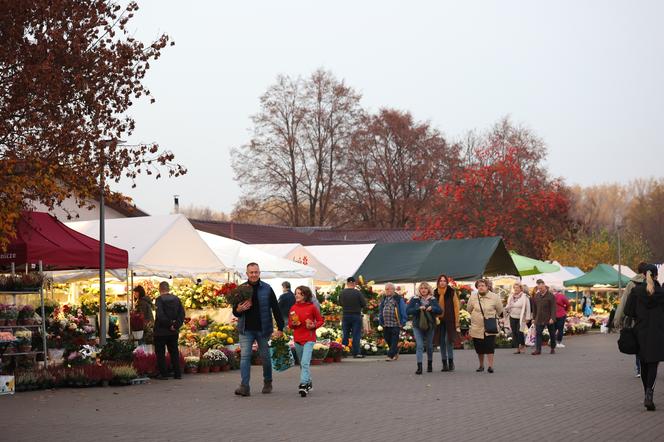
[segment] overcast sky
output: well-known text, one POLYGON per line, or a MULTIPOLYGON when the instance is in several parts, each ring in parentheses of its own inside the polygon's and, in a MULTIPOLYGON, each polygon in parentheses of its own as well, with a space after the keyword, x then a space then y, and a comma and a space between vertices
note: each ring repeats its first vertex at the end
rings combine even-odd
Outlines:
POLYGON ((146 82, 157 100, 152 106, 144 101, 130 109, 138 124, 131 142, 158 142, 164 148, 172 150, 190 172, 178 179, 139 179, 135 190, 127 182, 118 187, 150 214, 163 214, 172 211, 172 196, 179 193, 182 205, 195 204, 229 212, 240 193, 230 166, 230 148, 248 142, 250 134, 250 116, 258 111, 259 97, 280 73, 306 76, 320 66, 330 70, 363 94, 362 104, 371 111, 385 106, 408 110, 419 120, 428 120, 452 140, 472 129, 485 130, 505 114, 544 138, 549 148, 548 166, 552 175, 564 177, 567 183, 587 185, 616 181, 625 182, 637 177, 662 177, 664 162, 664 78, 664 1, 475 1, 471 2, 413 1, 196 1, 139 0, 141 10, 129 26, 143 42, 166 31, 177 44, 167 48, 148 74, 146 82))

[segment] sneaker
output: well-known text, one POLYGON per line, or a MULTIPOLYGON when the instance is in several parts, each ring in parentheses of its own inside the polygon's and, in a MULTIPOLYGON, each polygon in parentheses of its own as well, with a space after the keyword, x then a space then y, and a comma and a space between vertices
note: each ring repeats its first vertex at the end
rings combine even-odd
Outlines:
POLYGON ((561 343, 558 343, 556 347, 557 348, 565 348, 565 345, 561 343))
POLYGON ((306 384, 299 384, 298 389, 298 391, 301 397, 306 397, 308 392, 306 384))
POLYGON ((494 373, 494 369, 491 367, 489 367, 487 371, 489 372, 487 373, 494 373))
POLYGON ((309 382, 306 386, 307 393, 311 392, 313 389, 313 387, 312 382, 309 382))
POLYGON ((353 358, 360 359, 362 359, 366 357, 362 354, 357 354, 359 355, 354 355, 353 358))
POLYGON ((640 378, 641 376, 641 374, 639 370, 636 370, 635 375, 636 378, 640 378))

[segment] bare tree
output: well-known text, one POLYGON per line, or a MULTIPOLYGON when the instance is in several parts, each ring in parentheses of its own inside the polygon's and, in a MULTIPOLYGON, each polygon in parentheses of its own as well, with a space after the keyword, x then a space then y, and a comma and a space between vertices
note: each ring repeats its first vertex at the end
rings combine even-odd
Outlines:
POLYGON ((208 206, 198 206, 192 204, 180 209, 180 213, 184 215, 188 218, 193 219, 207 221, 227 221, 231 218, 224 212, 215 210, 208 206))

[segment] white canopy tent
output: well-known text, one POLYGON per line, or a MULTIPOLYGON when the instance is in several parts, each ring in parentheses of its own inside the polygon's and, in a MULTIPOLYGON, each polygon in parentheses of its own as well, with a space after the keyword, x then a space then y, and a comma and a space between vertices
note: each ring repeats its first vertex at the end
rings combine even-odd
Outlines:
POLYGON ((563 290, 564 288, 563 281, 569 280, 578 277, 565 269, 558 261, 554 261, 551 263, 561 268, 556 272, 539 274, 531 275, 522 277, 521 282, 531 288, 535 286, 538 279, 542 279, 550 288, 563 290))
POLYGON ((344 279, 355 274, 357 270, 361 265, 374 247, 375 244, 355 244, 345 245, 330 245, 308 246, 305 247, 316 259, 332 271, 336 275, 336 279, 344 279))
POLYGON ((243 243, 239 241, 205 232, 199 230, 198 233, 203 240, 217 256, 221 260, 225 263, 236 273, 244 277, 246 270, 246 265, 251 262, 258 263, 261 269, 261 279, 284 278, 311 278, 316 272, 315 268, 276 256, 265 251, 257 247, 243 243))
POLYGON ((315 274, 312 276, 315 281, 335 281, 337 277, 336 273, 321 262, 306 248, 300 244, 293 243, 287 244, 257 244, 253 246, 269 254, 277 256, 292 261, 296 263, 300 263, 315 269, 315 274))
MULTIPOLYGON (((168 278, 174 277, 222 281, 227 279, 226 273, 232 270, 222 262, 199 235, 184 215, 165 215, 114 219, 106 220, 105 225, 107 243, 129 251, 129 269, 135 276, 158 276, 168 278)), ((69 227, 95 239, 99 239, 99 220, 66 223, 69 227)), ((113 274, 120 279, 125 279, 125 271, 112 270, 113 274)))
POLYGON ((613 268, 618 271, 619 270, 622 274, 623 275, 629 278, 633 278, 637 274, 631 268, 625 265, 624 264, 620 266, 616 264, 612 266, 614 267, 613 268))

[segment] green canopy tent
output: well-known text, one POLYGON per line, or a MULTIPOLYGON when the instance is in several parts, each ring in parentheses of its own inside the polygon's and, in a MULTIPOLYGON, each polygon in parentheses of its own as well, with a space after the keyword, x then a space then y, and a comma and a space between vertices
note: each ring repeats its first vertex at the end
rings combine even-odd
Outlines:
POLYGON ((553 273, 562 270, 559 266, 535 259, 520 255, 512 251, 510 254, 516 266, 520 276, 526 276, 547 273, 553 273))
POLYGON ((475 280, 483 276, 503 274, 517 275, 518 271, 501 237, 485 237, 481 238, 438 241, 416 241, 396 243, 377 243, 355 274, 356 278, 361 275, 367 280, 372 280, 378 283, 391 282, 415 282, 436 280, 439 274, 443 273, 457 280, 475 280))
POLYGON ((620 286, 625 287, 631 279, 626 276, 621 274, 614 268, 607 264, 598 264, 593 270, 579 277, 573 279, 567 280, 563 282, 564 286, 569 287, 576 287, 577 299, 576 305, 578 310, 579 302, 579 287, 591 288, 598 285, 603 286, 618 287, 620 282, 620 286))
POLYGON ((608 264, 598 264, 593 270, 579 277, 569 280, 563 282, 564 286, 569 287, 592 287, 596 285, 602 285, 614 287, 618 287, 619 279, 622 287, 625 287, 631 279, 626 276, 619 274, 618 271, 608 264))

